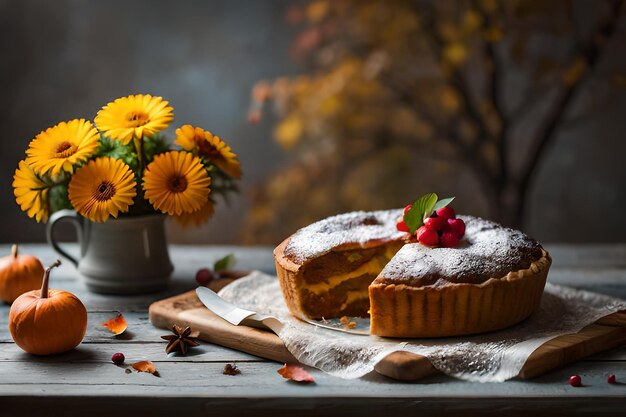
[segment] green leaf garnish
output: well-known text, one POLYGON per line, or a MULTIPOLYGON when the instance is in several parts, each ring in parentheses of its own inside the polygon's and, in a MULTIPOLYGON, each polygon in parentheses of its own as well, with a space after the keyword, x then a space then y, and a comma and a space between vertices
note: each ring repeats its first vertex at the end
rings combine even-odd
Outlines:
POLYGON ((449 198, 445 198, 438 201, 433 208, 433 211, 435 211, 447 206, 448 205, 455 199, 455 197, 451 197, 449 198))
POLYGON ((426 217, 426 213, 431 214, 437 202, 437 195, 434 193, 429 193, 418 198, 404 216, 404 220, 410 233, 413 234, 423 225, 424 218, 426 217))
POLYGON ((218 272, 230 269, 236 264, 236 259, 234 255, 235 254, 230 254, 215 262, 214 264, 213 271, 218 272))

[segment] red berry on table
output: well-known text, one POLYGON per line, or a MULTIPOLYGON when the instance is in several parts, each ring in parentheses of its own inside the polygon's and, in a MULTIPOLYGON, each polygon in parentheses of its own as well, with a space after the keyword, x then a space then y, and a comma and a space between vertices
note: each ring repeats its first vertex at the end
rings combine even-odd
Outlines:
POLYGON ((443 229, 447 224, 446 219, 445 219, 441 217, 428 217, 428 218, 424 220, 424 226, 430 229, 435 231, 439 231, 443 229))
POLYGON ((404 220, 402 219, 401 219, 397 221, 396 226, 398 231, 407 232, 409 232, 409 230, 404 220))
POLYGON ((457 246, 460 240, 458 236, 455 232, 449 231, 451 232, 445 232, 443 233, 441 239, 443 248, 444 247, 449 248, 453 248, 457 246))
POLYGON ((424 245, 429 246, 437 246, 439 242, 439 237, 436 231, 430 229, 425 226, 421 226, 416 233, 417 240, 424 245))
POLYGON ((412 206, 412 204, 407 205, 404 209, 403 214, 403 215, 407 213, 412 206))
POLYGON ((451 219, 455 218, 455 213, 453 209, 449 206, 447 206, 437 210, 436 209, 436 213, 438 217, 442 217, 446 219, 451 219))
POLYGON ((578 375, 574 375, 569 378, 569 382, 571 386, 576 387, 581 387, 582 385, 582 381, 580 376, 578 375))
POLYGON ((608 374, 607 382, 610 384, 616 384, 616 376, 614 374, 610 374, 609 376, 608 374))
POLYGON ((203 269, 198 270, 195 277, 196 281, 199 285, 207 285, 214 277, 213 271, 207 268, 203 268, 203 269))
POLYGON ((458 219, 454 218, 455 219, 448 219, 447 222, 449 229, 459 237, 459 239, 463 237, 464 236, 466 227, 464 222, 462 219, 458 219))
POLYGON ((125 360, 125 357, 123 353, 117 352, 112 355, 111 360, 114 364, 119 365, 123 364, 125 360))

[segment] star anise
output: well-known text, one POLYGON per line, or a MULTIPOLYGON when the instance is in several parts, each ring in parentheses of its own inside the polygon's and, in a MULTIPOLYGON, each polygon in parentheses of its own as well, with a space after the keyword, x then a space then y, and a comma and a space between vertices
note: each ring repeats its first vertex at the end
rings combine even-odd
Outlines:
POLYGON ((172 330, 173 334, 169 335, 161 336, 161 339, 168 340, 168 344, 166 348, 166 353, 168 354, 174 351, 179 351, 183 355, 185 355, 190 347, 195 347, 199 345, 195 340, 198 336, 200 332, 192 332, 192 329, 188 326, 184 329, 177 325, 173 325, 172 330))

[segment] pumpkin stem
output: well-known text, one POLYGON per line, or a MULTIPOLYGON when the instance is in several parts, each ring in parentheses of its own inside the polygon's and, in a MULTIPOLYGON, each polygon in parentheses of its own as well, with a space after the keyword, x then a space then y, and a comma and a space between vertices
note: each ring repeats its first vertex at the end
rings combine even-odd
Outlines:
POLYGON ((48 298, 49 276, 52 269, 61 265, 61 261, 57 259, 53 264, 48 267, 45 271, 42 283, 41 293, 40 298, 48 298))
POLYGON ((13 258, 17 258, 18 256, 18 246, 17 244, 13 244, 11 248, 11 256, 13 256, 13 258))

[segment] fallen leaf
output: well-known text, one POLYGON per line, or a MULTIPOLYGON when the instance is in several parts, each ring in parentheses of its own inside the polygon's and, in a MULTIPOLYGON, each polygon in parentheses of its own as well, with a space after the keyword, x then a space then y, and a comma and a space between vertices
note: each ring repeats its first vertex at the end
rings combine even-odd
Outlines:
POLYGON ((116 335, 120 335, 127 329, 128 325, 126 320, 122 314, 118 313, 116 317, 111 319, 106 322, 102 323, 101 326, 106 327, 111 332, 116 335))
POLYGON ((234 364, 226 364, 224 368, 223 373, 225 375, 229 375, 233 376, 241 374, 241 370, 234 364))
POLYGON ((156 376, 160 376, 155 365, 150 361, 141 361, 139 362, 134 363, 131 365, 136 371, 141 372, 145 372, 150 373, 156 376))
POLYGON ((298 366, 290 364, 284 364, 284 366, 277 371, 283 378, 292 380, 296 382, 313 383, 315 382, 312 376, 309 374, 302 368, 298 366))

